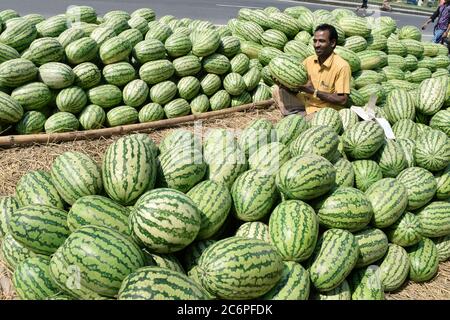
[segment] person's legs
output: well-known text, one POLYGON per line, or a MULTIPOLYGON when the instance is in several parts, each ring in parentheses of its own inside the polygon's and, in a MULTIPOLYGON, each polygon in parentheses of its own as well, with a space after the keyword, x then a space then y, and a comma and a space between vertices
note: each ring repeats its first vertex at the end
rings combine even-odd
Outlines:
POLYGON ((299 113, 305 110, 304 101, 302 101, 294 94, 285 89, 278 86, 274 86, 272 93, 272 95, 275 105, 280 109, 281 113, 285 116, 290 114, 299 113))
POLYGON ((436 29, 435 28, 434 33, 433 42, 436 43, 440 43, 441 41, 442 36, 445 31, 446 30, 436 29))
POLYGON ((368 0, 363 0, 362 3, 361 9, 362 8, 366 8, 367 10, 368 6, 368 0))

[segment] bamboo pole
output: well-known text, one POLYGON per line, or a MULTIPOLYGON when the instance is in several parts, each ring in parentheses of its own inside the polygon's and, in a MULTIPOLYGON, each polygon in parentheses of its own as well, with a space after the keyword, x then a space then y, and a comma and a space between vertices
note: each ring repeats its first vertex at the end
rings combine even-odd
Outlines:
POLYGON ((63 133, 43 134, 19 135, 0 136, 0 147, 9 147, 37 143, 49 143, 91 139, 95 139, 134 132, 144 132, 154 129, 174 126, 180 124, 203 119, 208 119, 233 113, 258 109, 264 109, 270 107, 273 103, 273 99, 263 101, 225 109, 175 118, 143 123, 119 126, 111 128, 107 128, 92 130, 68 132, 63 133))

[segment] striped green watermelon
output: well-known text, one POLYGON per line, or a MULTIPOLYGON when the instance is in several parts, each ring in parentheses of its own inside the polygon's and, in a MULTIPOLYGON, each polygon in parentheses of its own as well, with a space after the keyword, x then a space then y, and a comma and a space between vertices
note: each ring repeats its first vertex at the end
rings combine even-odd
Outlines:
POLYGON ((173 100, 164 106, 164 111, 167 118, 172 118, 184 116, 188 115, 190 112, 190 106, 188 102, 184 99, 182 98, 178 98, 173 100))
POLYGON ((23 261, 31 257, 37 256, 36 254, 28 248, 20 243, 16 240, 14 238, 10 233, 7 233, 2 239, 0 250, 0 254, 2 258, 2 262, 6 267, 12 271, 23 261))
POLYGON ((416 215, 409 212, 405 212, 396 222, 387 229, 386 228, 386 233, 390 241, 391 242, 403 247, 411 246, 416 244, 422 239, 420 223, 416 215))
POLYGON ((33 205, 22 207, 15 211, 10 221, 10 230, 11 234, 17 241, 30 249, 35 253, 47 255, 53 254, 71 233, 67 226, 67 212, 57 208, 38 204, 33 205), (33 232, 28 231, 33 229, 33 232))
POLYGON ((50 258, 43 256, 38 256, 36 257, 32 257, 25 260, 18 265, 12 277, 12 282, 18 296, 23 300, 42 300, 50 296, 57 294, 59 291, 58 289, 51 279, 49 268, 50 258))
POLYGON ((350 66, 352 72, 356 72, 360 70, 361 68, 361 60, 358 55, 354 52, 348 49, 341 46, 336 46, 335 50, 334 52, 346 61, 347 61, 350 66))
POLYGON ((147 33, 149 29, 148 22, 144 17, 138 16, 132 16, 128 21, 129 26, 133 29, 137 29, 141 34, 143 37, 147 33))
POLYGON ((264 83, 260 82, 255 89, 252 94, 252 100, 254 103, 267 100, 271 98, 272 96, 271 88, 264 83))
POLYGON ((231 102, 230 106, 233 107, 235 107, 243 105, 252 103, 252 98, 250 94, 246 91, 245 91, 239 95, 231 97, 231 102))
POLYGON ((450 163, 445 170, 444 170, 436 176, 437 188, 436 194, 436 198, 439 200, 445 200, 449 198, 450 198, 450 163))
POLYGON ((281 50, 285 47, 284 46, 288 41, 288 39, 286 35, 282 32, 278 30, 272 29, 267 29, 261 36, 260 41, 263 46, 274 47, 281 50))
POLYGON ((328 192, 333 187, 335 180, 336 170, 330 162, 323 157, 312 154, 293 157, 282 166, 276 176, 276 183, 279 190, 284 196, 291 199, 304 200, 312 199, 320 196, 328 192))
POLYGON ((187 76, 180 79, 177 84, 178 92, 179 97, 184 99, 186 100, 190 100, 197 96, 199 93, 201 88, 200 81, 195 77, 191 76, 187 76))
POLYGON ((47 85, 43 83, 39 82, 34 82, 24 85, 13 90, 10 96, 22 106, 24 110, 39 110, 43 108, 49 104, 52 98, 51 93, 47 85))
POLYGON ((154 39, 158 40, 164 43, 173 32, 171 28, 167 25, 158 21, 152 21, 148 24, 149 30, 145 36, 145 40, 154 39))
POLYGON ((132 107, 137 108, 145 104, 149 95, 149 87, 143 80, 137 79, 130 82, 124 87, 123 92, 123 100, 125 104, 132 107))
POLYGON ((346 48, 356 53, 357 52, 364 51, 367 47, 367 42, 365 38, 361 36, 355 35, 356 36, 351 36, 346 38, 344 46, 344 48, 346 48))
POLYGON ((277 134, 277 138, 279 142, 284 144, 288 146, 294 141, 295 141, 298 136, 307 129, 307 124, 304 118, 297 114, 289 115, 283 118, 275 124, 275 129, 277 134))
POLYGON ((405 73, 405 80, 419 85, 425 80, 431 78, 432 74, 432 72, 427 68, 418 68, 413 71, 409 73, 405 73))
POLYGON ((215 74, 210 74, 210 73, 206 75, 201 79, 201 86, 202 92, 208 96, 211 96, 215 94, 221 88, 222 84, 222 82, 219 76, 215 74))
POLYGON ((367 50, 378 50, 385 51, 387 48, 387 39, 384 35, 374 33, 376 34, 371 34, 371 35, 367 37, 367 50))
POLYGON ((68 63, 75 65, 85 62, 91 61, 98 56, 97 55, 99 48, 98 44, 92 38, 88 37, 84 37, 71 43, 65 47, 65 51, 68 63))
POLYGON ((264 241, 239 237, 231 237, 219 241, 208 247, 203 253, 199 261, 199 271, 202 276, 201 283, 206 290, 223 299, 250 299, 259 297, 270 291, 278 282, 281 278, 283 269, 283 263, 281 258, 272 246, 264 241))
POLYGON ((429 204, 420 210, 416 215, 419 221, 421 233, 423 236, 433 238, 439 237, 446 236, 450 234, 450 203, 443 201, 436 201, 429 204))
POLYGON ((155 121, 163 119, 165 115, 164 110, 162 106, 156 103, 150 103, 144 106, 143 106, 139 112, 139 122, 143 123, 146 122, 155 121))
POLYGON ((315 300, 351 300, 351 293, 349 285, 346 279, 342 283, 335 288, 331 290, 324 292, 317 292, 317 291, 312 295, 312 299, 315 300))
POLYGON ((385 292, 390 292, 399 289, 408 277, 410 267, 410 263, 408 254, 405 249, 395 244, 389 244, 388 250, 386 255, 381 263, 379 267, 381 280, 385 292))
MULTIPOLYGON (((196 150, 201 151, 202 146, 201 145, 201 141, 197 134, 185 129, 176 129, 178 130, 173 130, 162 139, 159 145, 160 154, 164 154, 170 152, 174 149, 180 147, 188 147, 198 149, 196 150)), ((195 161, 201 161, 201 158, 196 158, 195 161)), ((194 154, 197 156, 199 154, 194 154)))
POLYGON ((129 29, 124 31, 123 31, 117 36, 120 37, 120 38, 128 40, 128 41, 131 45, 133 47, 140 42, 144 40, 144 37, 140 31, 136 29, 129 29))
POLYGON ((355 88, 358 89, 363 88, 364 86, 375 83, 381 83, 382 81, 381 74, 373 70, 362 70, 354 74, 355 82, 354 80, 355 88))
POLYGON ((449 82, 448 77, 444 76, 445 77, 440 77, 427 79, 422 82, 419 87, 419 91, 417 97, 417 110, 426 115, 433 115, 438 112, 442 105, 445 100, 446 92, 449 82))
POLYGON ((432 173, 431 173, 425 169, 417 167, 412 167, 406 169, 399 174, 397 178, 404 186, 406 188, 408 195, 408 205, 407 209, 412 210, 420 208, 427 204, 433 197, 436 193, 437 185, 436 181, 432 173))
POLYGON ((348 279, 350 287, 352 292, 352 300, 384 300, 384 290, 381 279, 380 273, 380 269, 376 266, 370 266, 365 268, 354 270, 348 279))
POLYGON ((27 134, 40 133, 44 131, 44 126, 47 119, 45 115, 38 111, 28 111, 24 113, 22 118, 16 125, 16 131, 20 134, 27 134))
POLYGON ((74 114, 67 112, 57 112, 48 118, 44 124, 44 128, 46 133, 59 133, 66 132, 77 131, 80 125, 79 121, 74 114))
POLYGON ((396 139, 407 139, 416 140, 417 136, 417 129, 416 125, 413 120, 409 119, 401 119, 396 122, 392 127, 394 133, 396 137, 396 139))
POLYGON ((87 290, 92 296, 98 296, 114 297, 118 292, 122 282, 127 275, 144 266, 145 262, 143 253, 137 245, 126 236, 112 229, 105 227, 90 225, 86 225, 73 232, 51 258, 50 265, 50 272, 55 283, 65 292, 83 299, 92 298, 85 295, 87 290), (78 273, 81 288, 71 285, 71 282, 66 280, 75 269, 78 273), (86 252, 88 252, 91 259, 86 259, 86 252))
POLYGON ((126 59, 131 54, 132 48, 130 42, 122 37, 117 36, 107 40, 100 46, 99 51, 99 55, 101 59, 104 64, 110 64, 122 61, 126 59))
POLYGON ((67 29, 69 25, 69 21, 67 19, 65 15, 55 15, 36 25, 37 32, 39 37, 58 37, 61 33, 67 29))
POLYGON ((439 171, 445 169, 450 162, 450 138, 444 133, 438 130, 431 130, 420 135, 416 141, 415 158, 417 166, 421 167, 433 172, 439 171))
POLYGON ((364 192, 372 185, 383 178, 382 172, 380 167, 375 161, 371 160, 358 160, 353 162, 352 163, 353 168, 355 175, 355 184, 358 189, 364 192))
POLYGON ((338 287, 350 273, 354 267, 358 259, 359 253, 359 247, 356 239, 349 231, 338 229, 329 229, 323 233, 319 239, 309 263, 309 270, 312 283, 319 292, 324 292, 332 290, 338 287))
POLYGON ((210 102, 208 96, 204 94, 199 94, 198 96, 191 100, 190 105, 191 109, 191 113, 194 114, 203 113, 208 111, 210 107, 210 102))
POLYGON ((245 82, 243 78, 240 74, 233 72, 226 75, 223 81, 223 85, 225 90, 231 95, 237 96, 243 93, 247 88, 245 82))
POLYGON ((92 33, 88 36, 96 42, 99 47, 100 47, 108 40, 116 36, 118 36, 117 35, 113 27, 105 25, 99 25, 94 31, 93 29, 92 33))
POLYGON ((427 281, 434 277, 438 271, 439 263, 438 256, 438 252, 436 246, 433 241, 427 238, 423 238, 419 243, 408 249, 408 253, 410 261, 410 271, 409 276, 412 281, 417 282, 422 282, 427 281))
POLYGON ((155 103, 157 103, 163 105, 171 101, 176 95, 178 91, 177 85, 174 82, 170 81, 163 81, 151 87, 150 92, 150 99, 155 103))
POLYGON ((144 248, 144 253, 149 261, 146 265, 154 265, 165 269, 169 269, 180 273, 185 274, 185 272, 180 262, 176 256, 172 254, 152 254, 148 253, 144 248))
POLYGON ((337 187, 352 187, 354 186, 355 178, 355 173, 351 162, 343 158, 340 158, 335 164, 334 162, 334 166, 336 170, 336 174, 335 183, 337 187))
POLYGON ((234 182, 231 189, 231 193, 233 201, 234 209, 233 213, 235 214, 237 218, 243 221, 256 221, 261 219, 270 213, 277 199, 278 195, 275 183, 275 177, 266 173, 255 170, 249 170, 239 176, 234 182))
POLYGON ((175 33, 170 36, 165 42, 165 47, 169 56, 174 58, 186 55, 190 52, 192 48, 192 44, 190 39, 189 36, 183 34, 179 34, 175 33))
POLYGON ((125 16, 121 16, 117 15, 118 16, 107 17, 109 18, 104 18, 105 20, 102 24, 102 25, 107 26, 113 29, 117 35, 118 35, 124 31, 130 29, 130 27, 128 23, 129 17, 129 15, 125 16))
POLYGON ((240 37, 244 39, 245 40, 251 41, 256 43, 260 43, 263 32, 264 34, 264 29, 258 24, 254 22, 250 21, 238 21, 236 24, 234 32, 235 32, 235 35, 240 37))
POLYGON ((110 84, 115 85, 121 87, 127 84, 136 78, 136 72, 133 66, 126 62, 120 62, 116 63, 113 63, 105 66, 102 71, 103 77, 109 85, 110 84))
POLYGON ((358 244, 360 251, 358 260, 355 267, 358 268, 365 267, 379 260, 384 256, 388 249, 388 239, 386 235, 382 230, 373 228, 367 228, 354 234, 358 244))
POLYGON ((193 267, 198 265, 198 261, 205 250, 217 241, 209 239, 207 240, 202 240, 193 242, 182 251, 180 259, 181 259, 183 266, 186 271, 190 271, 193 267))
POLYGON ((49 62, 39 67, 39 80, 45 84, 51 89, 62 89, 70 86, 74 83, 75 79, 75 75, 71 67, 65 64, 57 62, 49 62))
POLYGON ((155 156, 151 151, 146 148, 144 143, 135 139, 132 136, 120 138, 109 146, 104 156, 102 166, 102 174, 103 184, 106 192, 110 198, 122 204, 127 205, 132 204, 137 199, 146 191, 153 188, 152 182, 156 173, 155 156))
POLYGON ((450 257, 450 236, 444 236, 446 237, 441 237, 433 240, 437 248, 438 252, 438 256, 439 262, 443 262, 447 261, 450 257))
POLYGON ((370 157, 375 154, 378 149, 382 146, 384 139, 384 132, 380 125, 371 121, 362 121, 350 127, 343 133, 342 138, 346 154, 355 159, 365 159, 370 157))
POLYGON ((195 56, 202 57, 207 56, 215 52, 219 48, 220 44, 220 37, 217 31, 210 29, 200 30, 195 31, 191 34, 192 48, 192 52, 195 56))
POLYGON ((214 54, 208 56, 202 59, 202 66, 205 71, 209 73, 214 74, 221 75, 227 73, 231 67, 230 61, 227 57, 223 55, 218 53, 214 53, 214 54))
POLYGON ((273 124, 269 120, 263 119, 256 119, 246 126, 238 138, 238 145, 246 155, 248 157, 250 156, 262 146, 272 142, 276 141, 275 133, 273 129, 273 124))
POLYGON ((142 41, 135 45, 132 50, 132 56, 141 64, 152 61, 164 59, 166 55, 166 50, 163 43, 156 39, 149 39, 142 41))
POLYGON ((289 149, 283 144, 278 142, 274 142, 262 146, 249 157, 249 163, 250 169, 253 169, 265 172, 274 175, 285 162, 290 159, 289 149))
POLYGON ((236 55, 230 60, 230 66, 231 72, 241 74, 239 75, 244 75, 249 69, 250 59, 244 53, 240 53, 236 55))
POLYGON ((20 54, 17 51, 17 50, 7 45, 0 42, 0 63, 2 63, 9 60, 20 58, 20 54))
POLYGON ((302 201, 294 200, 289 200, 283 202, 275 208, 270 217, 269 226, 270 237, 273 244, 284 261, 295 261, 299 262, 307 260, 313 253, 318 237, 319 221, 312 207, 302 201))
POLYGON ((243 75, 243 79, 246 85, 247 90, 250 91, 254 90, 258 85, 260 83, 261 77, 261 73, 259 69, 255 67, 252 68, 251 68, 243 75))
POLYGON ((284 13, 279 12, 275 12, 270 14, 269 13, 268 19, 269 19, 268 23, 269 23, 271 28, 274 29, 278 30, 284 33, 285 33, 288 38, 292 38, 295 37, 300 30, 300 27, 296 19, 284 13))
POLYGON ((316 209, 320 224, 326 228, 339 228, 357 232, 367 226, 373 216, 373 209, 368 197, 365 196, 363 192, 357 189, 349 187, 341 187, 334 191, 325 199, 319 202, 316 209))
POLYGON ((104 21, 112 19, 114 17, 120 17, 126 20, 128 20, 132 17, 131 16, 128 12, 121 10, 114 10, 107 12, 103 17, 104 21))
POLYGON ((272 76, 276 78, 281 84, 289 88, 295 88, 306 83, 307 79, 307 73, 305 69, 302 64, 296 64, 291 60, 284 57, 280 56, 271 60, 269 67, 272 76))
POLYGON ((94 64, 90 62, 86 62, 80 64, 73 68, 73 71, 75 75, 75 80, 74 84, 79 87, 83 89, 88 89, 93 87, 99 84, 101 80, 101 72, 98 67, 94 64))
POLYGON ((117 106, 121 103, 123 98, 121 90, 116 86, 108 84, 103 84, 105 85, 100 85, 92 88, 87 91, 87 95, 91 103, 99 106, 103 108, 109 108, 117 106))
POLYGON ((39 66, 48 62, 60 62, 64 57, 64 49, 58 40, 54 38, 39 38, 32 42, 28 50, 22 54, 22 57, 28 59, 34 63, 39 66))
POLYGON ((62 89, 58 94, 56 98, 56 104, 59 110, 63 112, 69 112, 75 114, 80 113, 87 104, 88 98, 84 90, 75 86, 73 86, 68 88, 62 89))
POLYGON ((147 62, 141 66, 139 70, 139 74, 141 79, 150 85, 165 81, 171 78, 175 71, 174 64, 167 60, 156 60, 147 62))
POLYGON ((348 16, 340 19, 338 25, 344 30, 345 34, 346 37, 355 36, 361 36, 365 38, 369 35, 371 30, 367 23, 366 19, 359 17, 348 16))
POLYGON ((175 271, 164 268, 153 266, 149 266, 137 270, 129 275, 124 279, 119 291, 118 296, 118 300, 203 300, 207 299, 206 291, 194 281, 185 275, 175 271))
POLYGON ((66 13, 67 18, 72 22, 76 22, 80 21, 88 23, 96 23, 97 19, 97 14, 94 8, 93 8, 89 6, 71 6, 67 8, 66 13))
MULTIPOLYGON (((272 47, 263 47, 258 53, 257 57, 260 63, 264 66, 268 66, 272 59, 273 59, 278 56, 282 56, 284 52, 280 50, 272 47)), ((291 54, 295 53, 293 51, 292 49, 291 54)))
POLYGON ((394 178, 402 171, 407 167, 406 157, 402 149, 398 143, 392 140, 386 140, 374 157, 377 161, 380 167, 384 177, 390 177, 394 178))
POLYGON ((37 36, 37 31, 35 26, 31 23, 25 19, 21 19, 14 23, 10 24, 5 29, 0 35, 0 42, 13 48, 20 52, 27 48, 35 39, 37 36))
POLYGON ((336 133, 336 134, 340 134, 343 128, 342 120, 341 119, 338 112, 335 110, 331 108, 324 108, 313 114, 315 116, 311 119, 310 124, 312 126, 322 126, 320 125, 328 126, 333 129, 336 133))
POLYGON ((239 227, 236 231, 235 236, 253 239, 257 239, 265 241, 269 243, 271 243, 270 235, 269 230, 269 226, 266 224, 262 222, 258 221, 254 221, 252 222, 246 222, 239 226, 239 227))
POLYGON ((303 132, 291 143, 289 147, 290 153, 294 156, 299 156, 309 154, 315 154, 323 157, 330 161, 332 160, 337 150, 339 142, 339 138, 334 129, 330 127, 325 125, 321 125, 317 124, 308 129, 303 132))
POLYGON ((22 117, 24 113, 23 107, 13 98, 6 93, 0 92, 0 123, 5 124, 10 124, 17 123, 22 117))
POLYGON ((224 223, 232 206, 232 199, 230 193, 225 184, 207 180, 202 182, 201 182, 191 189, 186 195, 190 197, 200 211, 201 215, 201 226, 197 238, 200 240, 209 238, 215 234, 221 227, 224 223), (208 199, 215 199, 215 202, 208 201, 208 199))
POLYGON ((359 119, 356 113, 350 110, 350 109, 345 108, 338 111, 341 118, 342 126, 343 130, 346 130, 351 126, 359 122, 359 119))
POLYGON ((299 264, 292 261, 285 261, 283 270, 281 278, 277 284, 268 292, 264 296, 260 297, 265 300, 306 300, 309 298, 310 290, 310 283, 309 272, 306 270, 299 264))
POLYGON ((14 211, 15 210, 19 208, 19 204, 15 197, 11 196, 7 196, 0 198, 0 238, 4 238, 8 232, 9 230, 9 222, 12 215, 14 211))
POLYGON ((170 253, 182 250, 196 238, 200 229, 201 223, 201 214, 199 210, 191 199, 179 191, 173 189, 161 188, 146 193, 138 200, 130 216, 130 226, 133 233, 147 248, 157 253, 170 253), (166 221, 162 226, 161 224, 162 219, 166 221))
POLYGON ((35 79, 38 71, 37 67, 29 60, 22 58, 16 58, 18 59, 13 59, 3 62, 0 66, 0 84, 4 86, 15 88, 20 86, 35 79))
POLYGON ((406 90, 402 89, 395 89, 387 95, 386 103, 384 109, 388 117, 389 123, 393 124, 397 122, 402 119, 414 120, 415 116, 415 102, 413 98, 406 90))
POLYGON ((450 110, 440 110, 431 118, 430 122, 430 126, 434 129, 440 130, 445 133, 449 138, 450 136, 450 124, 449 126, 450 120, 450 110))

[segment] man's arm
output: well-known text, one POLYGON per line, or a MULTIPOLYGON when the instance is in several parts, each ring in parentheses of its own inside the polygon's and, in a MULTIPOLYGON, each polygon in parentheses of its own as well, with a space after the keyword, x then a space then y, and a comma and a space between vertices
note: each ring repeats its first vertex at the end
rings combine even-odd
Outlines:
POLYGON ((434 21, 439 15, 439 6, 437 9, 432 15, 422 26, 422 30, 425 30, 427 25, 432 22, 434 22, 434 21))

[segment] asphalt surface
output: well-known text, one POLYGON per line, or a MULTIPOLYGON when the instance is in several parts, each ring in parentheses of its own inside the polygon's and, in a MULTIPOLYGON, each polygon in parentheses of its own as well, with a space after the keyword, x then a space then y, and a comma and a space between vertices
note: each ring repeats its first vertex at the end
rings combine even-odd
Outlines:
MULTIPOLYGON (((75 1, 59 0, 18 0, 14 1, 10 0, 0 0, 0 10, 7 9, 14 9, 22 15, 33 13, 39 13, 47 17, 65 12, 66 8, 71 5, 89 5, 94 7, 100 15, 112 10, 124 10, 131 12, 139 8, 145 7, 149 7, 155 10, 157 16, 161 16, 169 14, 180 18, 185 17, 208 20, 217 24, 226 24, 228 20, 236 16, 239 9, 243 7, 254 8, 263 8, 269 6, 273 6, 283 9, 287 7, 298 5, 302 5, 314 10, 320 9, 333 10, 336 6, 320 4, 304 3, 300 1, 282 0, 126 0, 79 0, 75 1)), ((418 27, 424 22, 425 17, 410 14, 390 12, 370 11, 369 9, 369 14, 373 13, 374 18, 380 15, 385 15, 390 16, 397 21, 398 26, 410 25, 414 25, 418 27)), ((424 33, 424 40, 430 39, 432 32, 431 24, 424 33)))

